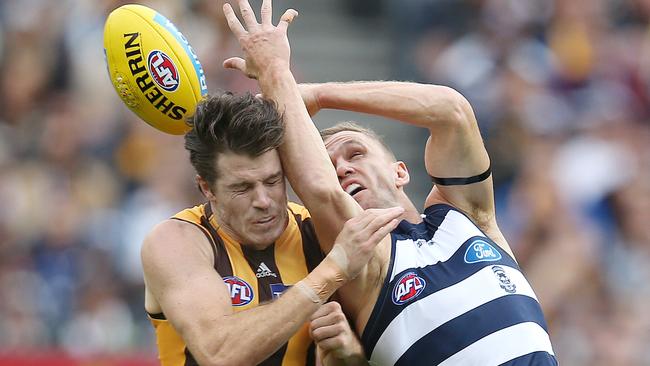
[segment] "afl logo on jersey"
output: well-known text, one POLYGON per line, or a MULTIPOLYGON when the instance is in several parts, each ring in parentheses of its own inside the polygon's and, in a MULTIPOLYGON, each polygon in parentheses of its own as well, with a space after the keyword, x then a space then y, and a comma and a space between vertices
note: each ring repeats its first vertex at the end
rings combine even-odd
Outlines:
POLYGON ((248 283, 241 279, 235 276, 223 277, 223 280, 228 288, 231 298, 231 302, 233 306, 243 306, 249 304, 253 300, 254 296, 252 288, 248 283))
POLYGON ((402 305, 414 299, 422 293, 426 285, 425 280, 413 272, 407 272, 395 284, 392 295, 392 302, 397 305, 402 305))
POLYGON ((177 67, 174 64, 171 58, 163 52, 158 50, 152 50, 148 56, 148 67, 153 80, 163 89, 170 92, 175 91, 179 85, 179 76, 177 67))

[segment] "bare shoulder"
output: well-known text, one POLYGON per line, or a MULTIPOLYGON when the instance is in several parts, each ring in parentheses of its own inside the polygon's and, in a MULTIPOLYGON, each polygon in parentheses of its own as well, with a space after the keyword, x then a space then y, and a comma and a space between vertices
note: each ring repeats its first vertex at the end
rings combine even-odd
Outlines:
POLYGON ((493 199, 483 200, 477 198, 471 199, 478 194, 492 197, 491 193, 491 179, 487 188, 485 183, 478 183, 484 185, 483 189, 489 192, 481 192, 475 188, 463 187, 458 187, 453 190, 442 191, 435 185, 430 193, 425 203, 425 208, 435 204, 447 204, 466 214, 473 222, 477 226, 491 239, 514 258, 514 254, 498 225, 496 218, 496 212, 493 199))
POLYGON ((160 223, 153 228, 145 238, 141 250, 141 256, 145 272, 147 272, 147 265, 180 264, 185 261, 200 262, 207 262, 211 265, 213 258, 211 244, 206 236, 199 227, 191 223, 179 220, 168 219, 160 223))

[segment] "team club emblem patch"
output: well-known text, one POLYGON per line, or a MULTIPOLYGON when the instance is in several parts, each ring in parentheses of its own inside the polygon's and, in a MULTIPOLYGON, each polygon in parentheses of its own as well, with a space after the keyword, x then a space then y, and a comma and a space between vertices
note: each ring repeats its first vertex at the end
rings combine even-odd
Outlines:
POLYGON ((413 272, 408 272, 401 277, 396 283, 392 295, 393 304, 400 305, 404 304, 414 299, 422 293, 426 285, 425 280, 413 272))
POLYGON ((158 50, 152 50, 148 56, 148 67, 153 80, 163 89, 170 92, 175 91, 179 85, 179 75, 177 67, 174 64, 171 58, 163 52, 158 50))
POLYGON ((510 279, 507 275, 504 269, 500 266, 495 265, 491 267, 493 271, 499 282, 500 287, 506 292, 511 294, 516 292, 516 286, 510 279))
POLYGON ((489 243, 483 240, 479 239, 474 239, 469 245, 466 251, 464 259, 465 263, 474 263, 490 261, 497 261, 502 258, 501 254, 489 243))
POLYGON ((223 277, 223 280, 228 288, 231 298, 231 302, 233 306, 243 306, 249 304, 253 300, 254 296, 252 288, 247 282, 235 276, 223 277))

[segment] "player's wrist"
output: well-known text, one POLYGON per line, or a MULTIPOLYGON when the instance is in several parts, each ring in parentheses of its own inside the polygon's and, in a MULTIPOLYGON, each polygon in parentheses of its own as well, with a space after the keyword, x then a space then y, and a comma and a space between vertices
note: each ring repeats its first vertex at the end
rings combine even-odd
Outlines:
POLYGON ((299 286, 305 295, 314 301, 318 300, 322 304, 339 288, 348 280, 344 272, 334 260, 328 255, 309 275, 299 282, 299 286))
POLYGON ((290 75, 293 79, 293 74, 291 73, 289 63, 284 60, 275 60, 266 64, 260 71, 260 80, 265 79, 270 79, 272 80, 280 78, 284 78, 290 75))

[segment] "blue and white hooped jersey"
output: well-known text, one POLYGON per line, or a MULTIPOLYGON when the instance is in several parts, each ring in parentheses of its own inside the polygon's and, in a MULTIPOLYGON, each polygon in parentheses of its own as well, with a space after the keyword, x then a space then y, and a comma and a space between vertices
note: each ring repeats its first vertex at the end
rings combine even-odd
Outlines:
POLYGON ((439 204, 427 207, 423 223, 413 224, 404 221, 391 233, 392 243, 390 266, 379 297, 363 333, 362 342, 372 365, 557 365, 541 308, 531 287, 512 258, 488 237, 464 214, 448 205, 439 204))

